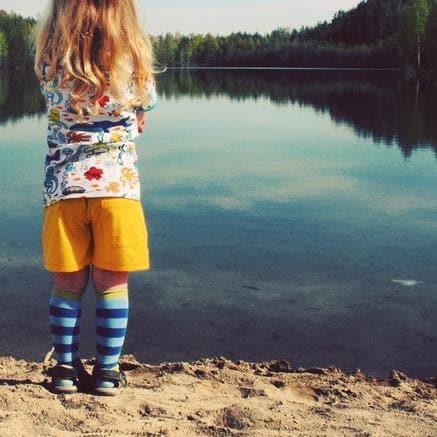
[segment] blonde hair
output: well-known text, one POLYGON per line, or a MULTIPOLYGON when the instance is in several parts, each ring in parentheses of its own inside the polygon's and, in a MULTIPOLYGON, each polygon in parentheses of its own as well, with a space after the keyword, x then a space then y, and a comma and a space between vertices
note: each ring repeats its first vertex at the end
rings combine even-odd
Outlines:
POLYGON ((63 83, 70 82, 72 102, 70 107, 80 115, 89 111, 89 104, 96 106, 99 99, 104 95, 105 90, 109 87, 113 96, 123 105, 142 106, 148 99, 147 82, 153 78, 153 67, 154 61, 152 44, 149 36, 142 31, 137 15, 134 0, 51 0, 45 16, 40 22, 36 32, 35 72, 40 80, 47 83, 53 80, 61 66, 63 83), (135 87, 135 100, 128 102, 124 93, 130 81, 135 87))

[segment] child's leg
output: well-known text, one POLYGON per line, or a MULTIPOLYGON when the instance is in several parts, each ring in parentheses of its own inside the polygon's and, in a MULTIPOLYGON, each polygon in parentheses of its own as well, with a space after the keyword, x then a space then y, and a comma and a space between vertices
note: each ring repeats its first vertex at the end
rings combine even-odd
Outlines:
MULTIPOLYGON (((115 272, 101 269, 93 266, 92 273, 92 278, 96 294, 96 326, 97 342, 96 369, 105 369, 118 371, 118 364, 125 338, 128 319, 128 272, 115 272)), ((95 385, 100 388, 112 388, 116 385, 110 381, 97 380, 95 385)))
POLYGON ((59 364, 75 365, 80 359, 79 352, 80 318, 81 314, 81 300, 89 279, 89 266, 79 271, 70 273, 54 273, 54 288, 50 300, 50 323, 56 359, 59 364))
POLYGON ((54 354, 58 364, 56 371, 52 376, 52 388, 57 392, 73 392, 77 390, 75 378, 67 377, 75 374, 73 370, 68 370, 74 368, 81 373, 82 365, 80 360, 79 347, 81 305, 82 297, 87 286, 89 275, 89 266, 79 271, 70 273, 54 273, 54 288, 50 300, 50 324, 54 348, 54 354))

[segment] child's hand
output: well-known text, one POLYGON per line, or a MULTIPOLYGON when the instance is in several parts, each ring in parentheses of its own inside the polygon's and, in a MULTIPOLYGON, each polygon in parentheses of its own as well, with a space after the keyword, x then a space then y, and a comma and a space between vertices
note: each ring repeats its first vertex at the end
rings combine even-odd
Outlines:
POLYGON ((147 113, 143 111, 139 111, 137 112, 136 113, 137 124, 138 126, 138 131, 139 133, 143 133, 144 131, 147 118, 147 113))

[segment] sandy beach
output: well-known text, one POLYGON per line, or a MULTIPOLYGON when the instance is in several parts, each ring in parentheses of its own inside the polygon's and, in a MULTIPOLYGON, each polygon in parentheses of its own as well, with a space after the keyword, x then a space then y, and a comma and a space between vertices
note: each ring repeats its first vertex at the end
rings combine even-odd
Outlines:
MULTIPOLYGON (((358 370, 352 373, 345 373, 335 368, 296 368, 284 360, 255 363, 229 360, 224 357, 207 358, 189 362, 165 362, 153 365, 138 362, 133 356, 124 355, 121 362, 129 381, 129 386, 114 398, 98 397, 90 394, 56 395, 49 392, 46 387, 47 377, 45 373, 50 363, 30 362, 9 357, 0 358, 0 435, 7 437, 12 436, 233 436, 437 436, 437 378, 413 379, 400 372, 392 371, 385 379, 367 376, 358 370)), ((90 369, 93 361, 89 360, 85 365, 90 369)))

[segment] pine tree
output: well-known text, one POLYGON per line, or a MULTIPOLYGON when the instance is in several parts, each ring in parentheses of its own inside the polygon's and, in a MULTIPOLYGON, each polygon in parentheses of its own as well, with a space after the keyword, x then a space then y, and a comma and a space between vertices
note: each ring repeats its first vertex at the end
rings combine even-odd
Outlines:
POLYGON ((416 59, 411 63, 415 64, 415 69, 419 72, 422 68, 422 56, 423 42, 425 35, 430 10, 429 5, 429 0, 407 0, 401 9, 399 39, 402 47, 407 56, 415 56, 410 59, 416 59))
POLYGON ((7 57, 8 53, 8 46, 6 36, 1 30, 0 33, 0 62, 7 57))
POLYGON ((430 10, 426 30, 424 41, 424 53, 429 65, 431 69, 435 70, 437 66, 437 4, 437 0, 430 0, 430 10))

